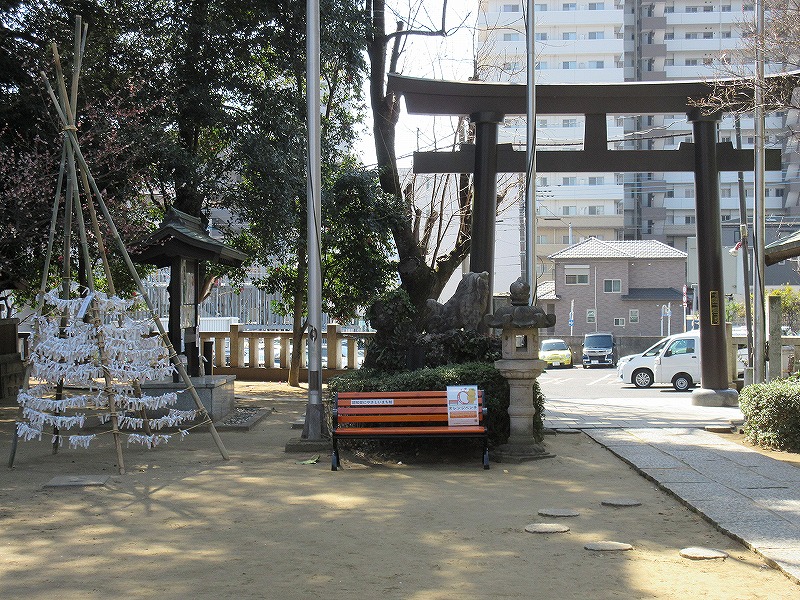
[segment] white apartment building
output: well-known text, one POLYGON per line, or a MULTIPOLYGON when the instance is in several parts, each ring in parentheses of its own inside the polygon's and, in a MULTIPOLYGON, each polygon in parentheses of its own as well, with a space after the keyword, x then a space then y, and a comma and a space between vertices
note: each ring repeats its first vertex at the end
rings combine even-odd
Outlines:
MULTIPOLYGON (((741 44, 740 23, 754 17, 752 2, 737 0, 659 0, 648 2, 628 0, 581 1, 539 0, 534 5, 535 24, 534 43, 537 83, 581 83, 713 78, 721 73, 721 56, 741 44)), ((688 238, 695 235, 694 186, 693 173, 537 173, 537 264, 544 280, 553 276, 546 257, 569 244, 593 236, 603 240, 656 239, 685 252, 688 238)), ((525 82, 526 52, 525 12, 528 0, 479 0, 477 77, 489 81, 525 82)), ((692 130, 684 115, 609 116, 608 131, 609 143, 620 149, 676 149, 681 142, 692 142, 692 130)), ((798 214, 797 163, 794 153, 784 151, 784 172, 768 172, 766 206, 769 215, 785 217, 798 214)), ((583 117, 573 115, 557 116, 537 117, 537 147, 545 149, 581 147, 583 136, 583 117)), ((722 173, 720 186, 722 221, 740 221, 737 173, 722 173)), ((768 116, 766 146, 786 149, 787 113, 768 116)), ((508 118, 500 132, 500 141, 525 146, 525 118, 508 118)), ((740 119, 742 148, 754 147, 753 115, 740 119)), ((720 124, 720 140, 736 142, 734 119, 727 115, 720 124)), ((744 173, 748 213, 753 209, 753 172, 744 173)), ((780 71, 783 65, 767 64, 767 71, 780 71)), ((508 279, 498 272, 496 281, 508 279)))

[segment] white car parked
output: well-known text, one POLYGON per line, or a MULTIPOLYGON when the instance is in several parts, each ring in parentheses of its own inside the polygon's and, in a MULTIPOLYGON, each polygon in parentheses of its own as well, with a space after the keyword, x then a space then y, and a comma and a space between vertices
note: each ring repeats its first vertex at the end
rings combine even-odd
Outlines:
POLYGON ((618 375, 623 382, 630 383, 640 388, 647 388, 654 384, 670 384, 678 391, 688 391, 701 377, 699 330, 693 330, 662 339, 642 353, 621 358, 618 364, 618 375))

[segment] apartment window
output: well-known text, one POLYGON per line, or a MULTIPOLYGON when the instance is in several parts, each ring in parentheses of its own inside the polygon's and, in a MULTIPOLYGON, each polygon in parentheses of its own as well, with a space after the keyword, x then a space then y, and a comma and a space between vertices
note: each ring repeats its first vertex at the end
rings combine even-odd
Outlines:
POLYGON ((539 12, 544 12, 548 10, 548 5, 546 4, 540 3, 534 5, 534 11, 539 12))
POLYGON ((572 186, 577 185, 577 178, 575 177, 562 177, 562 185, 567 186, 572 186))
POLYGON ((670 66, 674 66, 674 58, 668 58, 666 59, 665 60, 665 65, 666 67, 670 66))
POLYGON ((707 65, 706 66, 714 64, 713 63, 713 58, 709 57, 705 57, 704 59, 703 57, 703 65, 707 65))
POLYGON ((519 62, 508 62, 503 64, 503 69, 506 71, 516 71, 520 70, 521 66, 519 62))
POLYGON ((575 3, 563 3, 562 6, 562 10, 565 11, 573 11, 577 10, 577 4, 575 3))
POLYGON ((687 188, 685 189, 684 190, 684 198, 694 198, 695 196, 695 192, 694 188, 687 188))
POLYGON ((577 67, 577 62, 575 61, 563 61, 562 64, 562 69, 568 70, 571 69, 576 69, 577 67))
POLYGON ((567 119, 563 119, 562 122, 562 127, 567 128, 573 128, 578 127, 578 120, 573 118, 569 118, 567 119))
POLYGON ((743 11, 746 12, 750 12, 754 11, 754 5, 752 4, 744 4, 742 8, 743 11))
POLYGON ((724 221, 729 221, 732 219, 732 215, 730 214, 721 214, 721 220, 724 221))
POLYGON ((549 185, 548 181, 549 183, 548 177, 543 176, 536 178, 536 185, 540 187, 547 186, 549 185))
POLYGON ((665 197, 668 198, 673 198, 675 197, 674 190, 672 189, 665 191, 665 197))
POLYGON ((614 326, 617 327, 624 327, 625 325, 625 319, 623 318, 615 317, 614 320, 614 326))
POLYGON ((589 323, 595 323, 596 321, 596 309, 592 308, 594 309, 587 309, 586 314, 586 322, 589 323))
POLYGON ((592 31, 588 32, 588 39, 593 40, 599 40, 604 39, 604 32, 602 31, 592 31))
POLYGON ((775 192, 776 197, 783 197, 784 195, 784 189, 782 188, 778 189, 776 189, 775 192))
POLYGON ((621 293, 621 279, 605 279, 603 283, 604 285, 604 293, 621 293))
POLYGON ((684 216, 684 224, 691 225, 696 224, 696 216, 694 215, 686 215, 688 216, 684 216))
POLYGON ((569 235, 562 235, 561 241, 562 239, 562 244, 568 245, 572 243, 572 239, 571 238, 569 235))
POLYGON ((569 205, 571 206, 562 206, 562 209, 561 214, 564 216, 569 216, 576 215, 577 213, 577 207, 573 205, 569 205))
POLYGON ((589 185, 604 185, 604 179, 603 175, 598 177, 589 177, 588 180, 589 185))
POLYGON ((537 234, 536 239, 537 244, 548 244, 549 242, 549 237, 545 235, 538 235, 537 234))
POLYGON ((722 5, 721 8, 721 12, 731 12, 732 10, 732 6, 730 5, 722 5))
POLYGON ((575 32, 563 32, 562 35, 562 40, 576 40, 577 38, 577 33, 575 32))
POLYGON ((587 213, 592 216, 603 215, 605 214, 603 205, 592 205, 587 208, 587 213))
POLYGON ((604 3, 602 2, 590 2, 588 5, 588 9, 591 10, 604 10, 604 3))
POLYGON ((565 273, 565 285, 588 285, 589 281, 589 276, 588 272, 586 273, 565 273))
POLYGON ((723 198, 728 198, 732 197, 732 190, 729 188, 725 187, 720 189, 720 196, 723 198))
POLYGON ((547 41, 548 39, 548 34, 545 32, 537 32, 534 37, 536 41, 547 41))
POLYGON ((699 7, 697 6, 686 6, 685 8, 685 12, 688 13, 695 13, 699 12, 699 7))
POLYGON ((664 34, 664 37, 665 41, 674 40, 674 32, 668 32, 664 34))
POLYGON ((539 61, 535 63, 535 70, 546 70, 548 69, 548 65, 547 61, 539 61))
POLYGON ((520 5, 518 4, 504 4, 503 6, 502 4, 501 12, 520 12, 520 5))
POLYGON ((604 67, 604 61, 602 60, 591 60, 587 62, 587 67, 591 69, 603 69, 604 67))
POLYGON ((685 33, 685 39, 694 40, 694 39, 698 39, 699 35, 697 32, 689 32, 685 33))
POLYGON ((503 34, 503 41, 509 42, 514 41, 520 41, 521 37, 519 33, 507 33, 503 34))
POLYGON ((713 12, 714 10, 714 6, 712 5, 704 5, 703 8, 703 12, 713 12))
POLYGON ((709 32, 703 32, 703 39, 713 39, 713 32, 707 31, 709 32))
POLYGON ((722 136, 721 139, 722 142, 731 142, 731 136, 722 136))
POLYGON ((724 31, 722 32, 721 33, 721 38, 726 39, 731 39, 732 35, 731 31, 724 31))
POLYGON ((670 14, 675 12, 674 6, 665 6, 664 11, 665 14, 670 14))
POLYGON ((696 59, 686 59, 685 62, 685 66, 697 66, 698 64, 698 60, 696 59))
POLYGON ((629 315, 628 319, 629 323, 633 324, 639 322, 639 310, 637 309, 630 309, 629 311, 629 315))

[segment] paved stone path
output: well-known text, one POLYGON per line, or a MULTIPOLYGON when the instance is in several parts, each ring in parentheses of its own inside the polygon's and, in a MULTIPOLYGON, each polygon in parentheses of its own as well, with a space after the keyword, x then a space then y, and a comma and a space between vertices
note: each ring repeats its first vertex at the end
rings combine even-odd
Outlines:
POLYGON ((721 530, 763 556, 766 561, 781 570, 800 584, 800 468, 774 459, 702 429, 677 427, 604 429, 596 427, 584 427, 585 433, 635 468, 639 472, 713 523, 721 530))

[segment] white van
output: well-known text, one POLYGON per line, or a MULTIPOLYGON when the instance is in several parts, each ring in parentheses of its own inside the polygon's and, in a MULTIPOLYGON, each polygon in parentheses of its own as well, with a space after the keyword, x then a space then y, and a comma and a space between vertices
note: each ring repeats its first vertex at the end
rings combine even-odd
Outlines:
POLYGON ((699 329, 670 336, 659 341, 641 354, 627 356, 620 359, 618 365, 618 377, 625 383, 630 383, 640 388, 647 388, 654 384, 671 384, 678 391, 686 391, 699 381, 701 376, 700 355, 700 342, 699 329))

